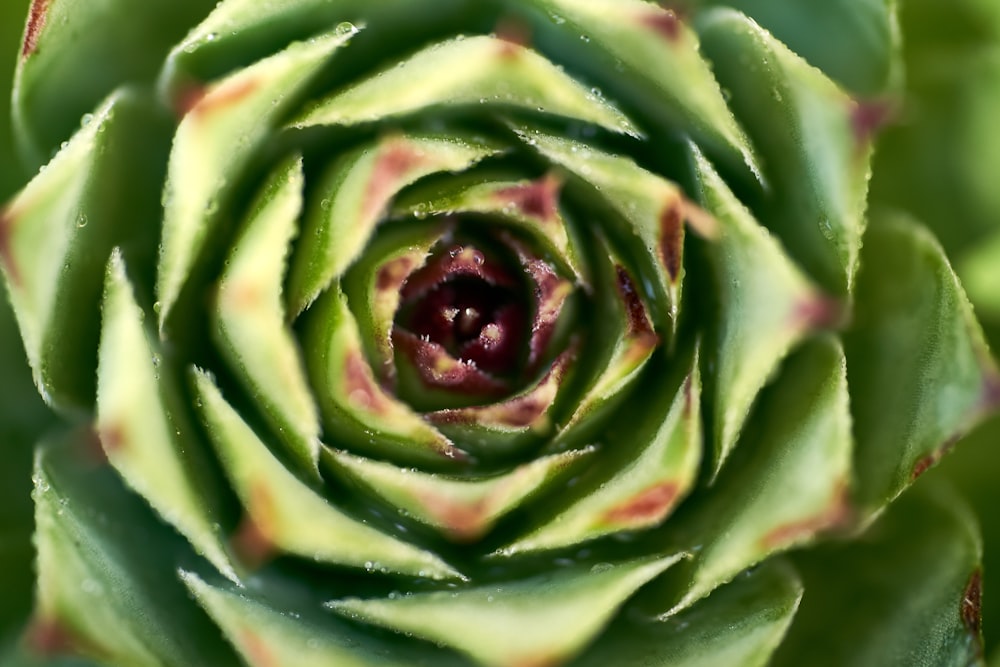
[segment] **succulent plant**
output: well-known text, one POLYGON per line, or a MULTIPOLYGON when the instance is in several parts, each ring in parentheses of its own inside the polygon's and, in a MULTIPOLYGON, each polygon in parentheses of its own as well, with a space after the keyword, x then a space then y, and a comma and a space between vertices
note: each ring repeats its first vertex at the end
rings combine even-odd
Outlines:
POLYGON ((983 15, 982 44, 995 44, 1000 16, 969 0, 944 13, 929 2, 705 0, 659 5, 640 0, 232 0, 34 1, 0 9, 28 15, 13 73, 9 168, 0 183, 12 196, 0 210, 0 264, 11 308, 0 313, 0 433, 11 512, 0 515, 0 640, 8 634, 10 664, 88 661, 112 665, 478 665, 496 667, 623 665, 960 665, 981 663, 982 542, 975 514, 944 478, 966 479, 961 464, 922 478, 960 438, 1000 408, 1000 372, 948 256, 929 228, 940 231, 988 319, 997 300, 995 248, 972 245, 1000 229, 988 209, 990 189, 965 177, 990 159, 988 146, 945 152, 956 118, 980 127, 999 101, 965 78, 961 63, 994 61, 960 47, 983 15), (935 181, 937 158, 956 166, 958 185, 935 181), (940 211, 958 193, 969 215, 955 223, 940 211), (954 106, 935 107, 941 88, 968 91, 954 106))

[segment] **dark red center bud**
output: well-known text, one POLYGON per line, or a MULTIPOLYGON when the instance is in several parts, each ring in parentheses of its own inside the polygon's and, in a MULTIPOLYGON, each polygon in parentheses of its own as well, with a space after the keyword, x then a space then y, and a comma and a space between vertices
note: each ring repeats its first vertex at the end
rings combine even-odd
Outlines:
POLYGON ((396 319, 398 327, 442 348, 456 360, 474 365, 481 370, 499 377, 510 377, 518 372, 528 335, 528 319, 529 309, 521 282, 509 269, 507 263, 482 251, 470 243, 451 243, 433 255, 424 267, 410 276, 402 291, 402 303, 396 319))

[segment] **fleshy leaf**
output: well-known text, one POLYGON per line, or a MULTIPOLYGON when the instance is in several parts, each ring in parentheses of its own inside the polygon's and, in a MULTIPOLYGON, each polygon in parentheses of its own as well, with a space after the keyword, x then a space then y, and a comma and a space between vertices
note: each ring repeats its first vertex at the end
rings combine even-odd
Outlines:
POLYGON ((192 664, 233 665, 236 659, 220 641, 207 620, 172 574, 180 562, 189 567, 202 567, 183 539, 157 520, 141 500, 128 493, 114 474, 87 457, 89 435, 71 434, 43 445, 37 454, 34 475, 37 530, 35 540, 38 551, 38 588, 35 627, 36 641, 46 636, 108 664, 139 665, 192 664))
POLYGON ((591 569, 581 568, 554 571, 531 579, 453 591, 422 593, 387 599, 347 599, 328 603, 334 610, 350 618, 375 624, 449 646, 468 655, 484 667, 516 667, 522 665, 558 664, 582 650, 600 631, 630 596, 677 561, 679 556, 653 560, 637 560, 617 565, 601 564, 591 569))
POLYGON ((490 215, 484 222, 503 224, 527 232, 534 241, 551 253, 559 263, 580 281, 585 283, 580 250, 569 233, 559 209, 560 179, 552 173, 534 181, 487 178, 474 176, 466 179, 451 179, 446 182, 410 189, 395 202, 394 215, 422 217, 432 215, 450 215, 462 213, 474 213, 490 215))
POLYGON ((644 618, 627 609, 586 654, 572 663, 572 667, 650 667, 654 665, 669 665, 673 667, 717 667, 722 666, 765 667, 784 637, 798 609, 804 586, 787 562, 771 560, 717 590, 709 597, 665 621, 644 618))
POLYGON ((626 406, 622 408, 622 422, 631 424, 628 429, 611 429, 606 445, 617 456, 594 464, 568 495, 573 501, 540 526, 500 551, 504 555, 565 547, 609 534, 640 530, 661 524, 694 486, 702 451, 700 404, 700 381, 695 354, 694 369, 681 383, 661 381, 642 398, 640 415, 630 414, 626 406))
POLYGON ((704 51, 712 61, 719 81, 731 94, 730 105, 745 126, 761 157, 766 178, 774 189, 767 206, 767 223, 794 256, 825 289, 841 295, 852 291, 864 225, 873 131, 864 121, 867 109, 850 98, 819 70, 814 69, 749 18, 728 8, 703 12, 697 21, 704 51))
MULTIPOLYGON (((17 21, 29 16, 17 65, 12 110, 16 129, 14 134, 24 159, 36 168, 47 161, 49 153, 70 137, 82 116, 91 112, 105 97, 124 84, 151 82, 170 47, 212 8, 212 0, 151 0, 137 5, 129 0, 105 0, 98 2, 83 0, 33 0, 30 12, 20 12, 17 21)), ((5 104, 10 89, 4 86, 5 104)))
POLYGON ((587 441, 611 415, 642 375, 641 371, 646 366, 660 342, 654 330, 634 277, 618 260, 606 244, 602 243, 599 251, 605 256, 594 262, 595 282, 595 299, 600 309, 596 315, 590 334, 594 337, 586 359, 577 359, 577 371, 585 372, 585 364, 591 363, 590 378, 568 416, 561 420, 557 432, 546 447, 547 451, 558 451, 587 441))
POLYGON ((292 474, 226 401, 205 373, 194 373, 194 381, 200 401, 203 420, 228 476, 245 507, 256 535, 280 550, 324 562, 371 568, 433 578, 458 578, 458 573, 430 553, 380 532, 345 514, 292 474))
POLYGON ((304 667, 459 667, 455 657, 426 646, 381 640, 322 611, 319 607, 305 604, 283 605, 276 602, 272 589, 257 585, 250 591, 208 583, 194 573, 182 572, 181 577, 195 598, 221 627, 225 635, 251 667, 274 667, 286 665, 304 667))
POLYGON ((356 151, 336 163, 318 184, 318 200, 307 215, 302 238, 292 266, 288 299, 290 315, 294 318, 304 310, 361 255, 388 205, 399 190, 419 179, 435 172, 460 171, 500 151, 497 147, 481 140, 451 136, 393 135, 356 151))
POLYGON ((319 436, 319 418, 295 340, 285 324, 284 304, 281 291, 285 267, 285 260, 302 206, 303 175, 301 158, 295 158, 279 166, 259 194, 242 235, 235 243, 219 285, 216 302, 216 333, 223 353, 292 454, 297 464, 318 476, 319 436))
POLYGON ((795 52, 852 92, 870 97, 894 91, 903 73, 898 53, 900 32, 896 20, 896 2, 883 0, 826 0, 821 3, 803 3, 796 0, 696 0, 700 6, 724 5, 740 10, 752 18, 795 52))
POLYGON ((678 186, 653 173, 641 168, 629 158, 603 152, 584 143, 535 130, 515 129, 519 136, 546 159, 573 174, 585 187, 581 189, 588 201, 602 202, 614 212, 601 222, 607 226, 609 237, 624 244, 630 254, 631 263, 641 274, 645 288, 654 322, 659 330, 672 333, 677 325, 684 268, 683 264, 684 220, 697 214, 678 186))
POLYGON ((845 361, 839 343, 828 337, 821 337, 809 343, 787 361, 780 377, 765 393, 746 433, 744 442, 712 488, 699 496, 691 513, 670 527, 696 556, 690 565, 684 567, 681 597, 670 613, 689 605, 750 566, 775 553, 812 541, 819 532, 842 527, 852 518, 848 498, 851 470, 852 441, 845 361))
POLYGON ((237 577, 222 539, 215 493, 210 484, 197 442, 186 441, 197 437, 180 406, 184 404, 168 368, 161 369, 162 355, 144 324, 144 313, 135 302, 120 254, 116 250, 109 263, 106 279, 97 384, 97 429, 105 454, 127 483, 150 503, 164 519, 189 539, 196 550, 207 558, 224 574, 235 581, 237 577))
POLYGON ((1000 373, 992 359, 970 305, 940 246, 927 231, 904 217, 878 219, 866 235, 862 270, 859 275, 854 326, 845 337, 858 442, 857 471, 862 509, 877 512, 943 455, 946 449, 990 411, 1000 407, 1000 373))
POLYGON ((540 111, 595 124, 619 133, 635 136, 640 134, 626 116, 608 102, 594 94, 537 53, 515 43, 494 37, 478 35, 445 41, 422 50, 393 68, 386 70, 312 105, 293 124, 294 128, 320 125, 349 125, 402 116, 431 108, 489 103, 540 111))
POLYGON ((760 179, 756 157, 743 131, 736 122, 710 67, 699 51, 698 37, 673 10, 638 0, 533 0, 529 3, 517 3, 521 12, 526 4, 534 6, 543 18, 531 22, 538 34, 536 38, 544 50, 560 54, 571 64, 599 80, 609 93, 627 100, 658 125, 664 122, 664 114, 730 166, 747 169, 760 179))
POLYGON ((217 226, 220 207, 249 160, 272 132, 277 122, 334 51, 349 40, 355 31, 339 30, 306 42, 293 44, 284 51, 245 68, 190 95, 175 137, 168 165, 168 174, 163 197, 164 207, 163 231, 157 279, 157 294, 161 304, 158 323, 162 329, 193 267, 217 226))
POLYGON ((713 476, 717 474, 733 450, 756 397, 784 357, 815 326, 827 323, 836 307, 818 293, 773 237, 752 217, 697 148, 691 147, 698 198, 717 221, 720 229, 719 238, 707 247, 714 271, 718 298, 719 321, 706 355, 714 368, 709 385, 713 403, 713 476))
POLYGON ((807 592, 798 615, 773 664, 783 667, 800 665, 870 667, 925 665, 982 665, 982 642, 979 616, 982 589, 981 544, 975 519, 959 496, 945 487, 916 488, 902 497, 859 539, 803 552, 795 559, 807 592), (836 632, 831 632, 830 618, 836 619, 836 632))
POLYGON ((155 238, 155 221, 160 213, 155 194, 162 183, 162 163, 167 151, 169 123, 145 95, 124 89, 107 100, 43 170, 7 206, 0 208, 0 268, 4 274, 38 389, 50 404, 65 410, 88 410, 92 407, 99 323, 93 314, 99 307, 105 264, 113 246, 120 245, 139 262, 148 263, 145 239, 155 238), (123 191, 117 185, 125 179, 131 186, 123 191), (145 147, 141 154, 130 149, 139 143, 145 147))
POLYGON ((465 458, 465 454, 411 409, 383 390, 364 355, 357 324, 342 292, 335 285, 311 311, 304 338, 307 367, 315 390, 330 445, 337 447, 349 446, 353 449, 396 460, 442 465, 465 458))
POLYGON ((475 541, 487 534, 504 515, 529 501, 534 495, 552 486, 557 478, 563 475, 580 460, 592 454, 592 450, 581 450, 539 458, 503 474, 480 479, 451 477, 400 468, 394 465, 354 456, 345 452, 327 450, 330 467, 339 475, 369 490, 404 513, 443 532, 449 539, 459 542, 475 541))

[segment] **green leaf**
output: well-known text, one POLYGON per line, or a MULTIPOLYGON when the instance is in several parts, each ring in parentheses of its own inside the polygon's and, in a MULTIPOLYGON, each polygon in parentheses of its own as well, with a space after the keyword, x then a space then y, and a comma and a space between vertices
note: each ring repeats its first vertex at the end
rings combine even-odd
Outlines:
POLYGON ((677 325, 684 268, 683 262, 684 222, 694 214, 678 185, 640 167, 630 158, 606 153, 581 142, 527 128, 514 128, 519 137, 548 161, 574 176, 584 201, 612 209, 610 215, 601 217, 609 238, 618 243, 628 252, 628 262, 641 276, 646 299, 658 331, 672 335, 677 325))
MULTIPOLYGON (((14 134, 28 167, 36 168, 47 161, 52 152, 73 133, 82 116, 91 112, 106 97, 122 85, 148 83, 152 81, 171 46, 212 8, 213 0, 151 0, 138 4, 125 0, 34 0, 17 68, 13 98, 14 134)), ((29 13, 25 10, 17 19, 20 23, 29 13)), ((10 88, 3 86, 4 98, 10 88)), ((26 6, 19 1, 13 5, 26 6)))
POLYGON ((105 264, 113 246, 119 245, 138 268, 150 265, 159 210, 156 193, 161 186, 171 123, 145 94, 121 89, 106 101, 46 167, 0 212, 0 263, 39 391, 49 403, 65 411, 90 409, 94 399, 94 374, 99 324, 94 314, 99 307, 105 264), (133 151, 135 145, 143 145, 144 151, 133 151), (129 182, 129 188, 121 189, 120 182, 129 182))
POLYGON ((765 177, 774 189, 765 206, 768 225, 782 240, 791 253, 825 289, 838 294, 848 294, 852 291, 861 243, 870 166, 872 130, 861 121, 865 111, 820 71, 816 70, 746 16, 726 8, 703 12, 697 21, 704 51, 713 63, 717 79, 731 94, 731 105, 748 132, 761 156, 765 177))
POLYGON ((598 81, 606 92, 637 107, 652 129, 662 130, 664 123, 677 123, 682 133, 690 135, 714 157, 720 157, 727 166, 751 171, 759 180, 761 176, 753 149, 728 108, 722 90, 716 81, 711 68, 699 51, 698 37, 673 11, 639 0, 533 0, 527 3, 508 3, 514 11, 524 12, 527 5, 536 8, 531 23, 542 51, 558 54, 566 63, 598 81))
POLYGON ((228 577, 235 581, 237 577, 222 539, 220 509, 197 443, 194 429, 187 422, 184 403, 169 367, 161 369, 162 353, 144 323, 144 313, 135 302, 121 255, 116 251, 108 265, 98 369, 97 431, 107 457, 129 486, 145 498, 163 518, 189 539, 194 547, 228 577))
POLYGON ((698 149, 691 146, 696 195, 704 207, 718 221, 719 235, 708 247, 718 298, 717 325, 708 328, 712 334, 706 353, 709 366, 708 383, 712 403, 713 445, 712 474, 716 476, 735 447, 754 401, 783 358, 804 338, 811 328, 825 320, 825 311, 831 307, 785 253, 778 241, 753 218, 698 149))
POLYGON ((575 486, 563 494, 569 502, 555 501, 556 512, 546 512, 543 524, 499 551, 502 556, 569 546, 614 533, 643 530, 663 523, 693 487, 702 453, 699 362, 695 353, 691 372, 679 383, 662 379, 643 396, 638 414, 631 413, 626 405, 619 416, 620 423, 630 423, 628 430, 614 429, 606 436, 612 455, 599 462, 595 461, 575 486))
POLYGON ((318 561, 417 575, 438 579, 459 577, 458 573, 430 553, 380 532, 345 514, 289 471, 222 396, 210 378, 203 373, 195 372, 194 380, 203 420, 228 476, 247 512, 256 537, 266 542, 264 548, 272 547, 318 561))
POLYGON ((962 256, 957 266, 961 281, 976 309, 977 315, 985 321, 1000 322, 1000 230, 975 246, 962 256))
POLYGON ((673 667, 718 667, 724 665, 747 667, 765 667, 780 644, 799 606, 804 589, 794 570, 785 562, 775 559, 747 572, 691 607, 665 621, 645 618, 627 609, 585 655, 571 663, 571 667, 650 667, 654 665, 669 665, 673 667))
POLYGON ((364 146, 341 159, 321 178, 317 190, 317 197, 306 218, 302 238, 292 264, 288 299, 290 316, 297 317, 361 255, 392 199, 398 191, 419 179, 432 173, 461 171, 500 151, 498 147, 484 141, 452 135, 392 135, 371 145, 364 146))
POLYGON ((694 4, 701 6, 728 6, 747 14, 797 54, 852 92, 869 97, 891 92, 901 83, 903 68, 898 56, 900 32, 896 19, 896 0, 826 0, 820 3, 804 3, 797 0, 695 0, 694 4))
POLYGON ((174 138, 163 197, 164 219, 156 289, 160 303, 159 324, 161 331, 199 257, 217 230, 220 207, 253 156, 272 133, 280 119, 296 101, 297 96, 336 50, 347 42, 357 30, 338 30, 306 42, 295 43, 280 53, 260 61, 208 86, 191 97, 174 138))
POLYGON ((282 288, 286 259, 302 205, 304 181, 301 157, 295 157, 278 166, 259 194, 241 236, 235 241, 220 281, 216 298, 215 331, 222 352, 269 422, 277 431, 298 465, 318 478, 319 436, 319 416, 306 377, 299 349, 292 333, 286 326, 282 288))
POLYGON ((307 366, 330 444, 339 447, 350 445, 352 449, 405 462, 417 462, 440 466, 466 458, 465 453, 425 421, 412 409, 382 389, 364 355, 358 326, 339 286, 333 286, 311 310, 304 336, 307 366))
POLYGON ((902 497, 859 539, 804 552, 795 559, 807 591, 800 611, 775 659, 775 665, 855 666, 859 667, 962 666, 980 664, 982 650, 980 633, 981 545, 975 520, 955 492, 923 485, 902 497), (831 632, 831 619, 835 619, 836 632, 831 632))
POLYGON ((788 548, 811 543, 821 532, 843 527, 851 518, 848 495, 851 478, 852 441, 845 361, 839 343, 831 337, 819 337, 788 359, 778 380, 764 393, 747 429, 740 448, 711 488, 692 500, 691 511, 666 527, 696 556, 690 564, 680 568, 680 599, 667 615, 689 605, 750 566, 788 548))
POLYGON ((592 458, 593 449, 588 449, 542 457, 501 474, 481 478, 469 477, 454 477, 401 468, 394 465, 355 456, 343 451, 328 450, 325 459, 335 474, 375 495, 398 509, 400 513, 436 528, 454 542, 474 542, 490 532, 495 524, 510 512, 529 502, 538 494, 550 489, 571 470, 576 469, 580 460, 592 458))
POLYGON ((643 559, 617 565, 601 564, 590 569, 580 567, 555 571, 529 579, 457 590, 414 594, 396 598, 363 600, 354 598, 330 602, 329 606, 342 615, 446 645, 466 654, 485 667, 512 667, 529 664, 559 664, 582 650, 601 630, 630 596, 677 561, 679 556, 655 560, 643 559))
POLYGON ((207 583, 194 573, 183 572, 181 576, 193 595, 219 625, 226 637, 240 653, 248 665, 259 667, 283 665, 306 667, 457 667, 461 664, 454 656, 428 646, 376 638, 369 633, 321 611, 320 607, 297 599, 291 604, 283 604, 275 600, 289 597, 287 590, 282 597, 258 581, 251 590, 207 583))
POLYGON ((954 441, 1000 404, 1000 373, 990 355, 969 303, 940 246, 926 230, 901 216, 878 220, 866 236, 862 270, 859 275, 855 321, 845 339, 858 444, 857 467, 859 499, 865 511, 876 512, 939 459, 954 441))
MULTIPOLYGON (((9 0, 0 5, 0 91, 5 91, 4 100, 6 101, 6 90, 11 92, 16 64, 20 58, 20 40, 31 0, 9 0)), ((0 104, 0 162, 6 166, 0 173, 0 201, 4 201, 28 180, 28 170, 15 158, 15 138, 11 118, 12 109, 9 104, 0 104)))
POLYGON ((446 41, 426 48, 396 66, 310 105, 291 125, 297 128, 324 125, 351 125, 403 116, 429 108, 485 104, 511 106, 552 114, 595 124, 616 132, 638 137, 640 133, 621 112, 608 102, 592 93, 540 55, 520 45, 494 37, 479 35, 446 41))
POLYGON ((160 523, 139 499, 127 492, 115 475, 86 456, 89 434, 70 435, 42 446, 37 456, 34 472, 38 559, 36 626, 55 641, 67 642, 79 651, 104 663, 142 666, 211 664, 221 666, 234 664, 235 659, 175 577, 175 568, 182 564, 189 568, 202 567, 184 540, 160 523))

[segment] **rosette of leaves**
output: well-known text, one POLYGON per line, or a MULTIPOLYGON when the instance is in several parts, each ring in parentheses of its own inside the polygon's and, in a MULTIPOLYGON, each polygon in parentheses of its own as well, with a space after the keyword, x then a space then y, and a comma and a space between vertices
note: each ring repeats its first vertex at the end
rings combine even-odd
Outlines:
MULTIPOLYGON (((35 565, 31 620, 21 634, 19 656, 73 653, 104 664, 409 665, 967 664, 979 658, 980 543, 974 519, 956 494, 932 484, 903 494, 964 433, 1000 405, 1000 377, 958 279, 931 233, 901 211, 867 208, 874 139, 903 80, 893 3, 692 2, 670 8, 637 0, 250 1, 145 3, 37 0, 30 5, 13 87, 12 135, 26 164, 41 168, 0 212, 0 265, 20 337, 2 343, 12 360, 23 350, 45 409, 26 397, 22 379, 4 380, 11 445, 33 453, 34 527, 10 533, 35 565)), ((10 604, 13 626, 29 595, 10 604)))

